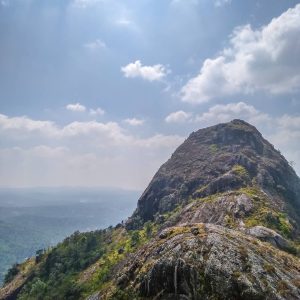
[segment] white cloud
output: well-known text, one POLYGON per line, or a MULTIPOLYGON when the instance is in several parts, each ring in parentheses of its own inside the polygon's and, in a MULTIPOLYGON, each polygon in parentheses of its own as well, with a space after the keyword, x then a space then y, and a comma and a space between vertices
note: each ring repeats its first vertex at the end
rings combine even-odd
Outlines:
POLYGON ((106 43, 99 39, 95 39, 97 40, 84 44, 84 47, 88 49, 89 50, 94 51, 107 48, 107 47, 106 43))
POLYGON ((270 141, 279 148, 284 155, 288 161, 292 161, 295 163, 294 168, 300 176, 300 149, 299 145, 300 137, 300 115, 288 115, 286 114, 274 120, 274 133, 269 136, 270 141))
POLYGON ((242 119, 247 121, 255 125, 264 123, 266 125, 272 119, 268 115, 259 111, 254 107, 243 102, 236 103, 231 103, 224 105, 219 104, 214 106, 210 107, 208 111, 201 114, 196 117, 195 121, 206 125, 210 125, 218 123, 222 123, 230 121, 233 119, 242 119))
POLYGON ((32 137, 35 138, 43 137, 49 139, 53 139, 60 140, 66 138, 90 136, 97 135, 101 138, 116 142, 120 142, 124 140, 128 140, 132 137, 125 135, 123 130, 118 123, 114 122, 101 123, 96 121, 82 122, 75 121, 63 126, 59 126, 53 122, 49 121, 44 121, 34 120, 24 116, 22 117, 14 117, 10 118, 7 116, 0 114, 0 133, 8 138, 21 139, 32 137))
MULTIPOLYGON (((79 103, 74 103, 76 104, 68 104, 66 107, 66 109, 74 112, 83 112, 87 111, 87 108, 83 105, 79 103)), ((89 109, 89 114, 92 116, 100 116, 105 114, 105 111, 101 108, 99 107, 95 109, 89 109)))
MULTIPOLYGON (((55 142, 69 141, 73 138, 77 138, 73 141, 78 141, 78 139, 87 137, 90 138, 89 144, 98 145, 106 141, 106 145, 112 145, 132 147, 134 146, 145 147, 151 146, 153 141, 153 145, 158 146, 160 140, 163 147, 172 144, 175 144, 183 138, 176 135, 174 136, 157 135, 147 138, 141 138, 131 135, 116 122, 101 123, 96 121, 82 122, 75 121, 63 126, 59 126, 53 122, 47 121, 41 121, 33 120, 27 117, 10 117, 0 114, 0 136, 11 139, 15 139, 23 140, 25 136, 29 142, 30 137, 28 134, 33 133, 31 137, 35 139, 41 136, 55 142), (40 131, 40 136, 36 136, 36 131, 40 131), (168 142, 164 143, 164 138, 168 142)), ((133 118, 124 121, 134 126, 143 124, 144 120, 133 118)))
POLYGON ((181 91, 182 95, 182 99, 184 102, 197 103, 203 103, 208 101, 214 97, 230 94, 234 90, 230 83, 226 81, 223 67, 224 65, 224 57, 219 57, 215 60, 207 59, 204 63, 202 67, 199 75, 192 79, 183 87, 181 91))
POLYGON ((278 122, 281 127, 285 129, 294 130, 299 130, 300 132, 300 116, 292 116, 286 114, 279 118, 278 122))
POLYGON ((165 135, 161 134, 145 137, 136 136, 123 128, 116 122, 101 123, 96 121, 82 122, 77 121, 61 126, 53 122, 34 120, 27 117, 10 117, 0 114, 0 139, 5 142, 6 148, 0 147, 0 179, 1 185, 14 186, 27 186, 70 185, 91 186, 95 185, 120 187, 125 188, 144 188, 160 165, 165 161, 179 144, 183 141, 182 137, 175 135, 165 135))
POLYGON ((66 109, 71 111, 78 112, 84 112, 86 111, 86 107, 85 106, 80 104, 81 103, 78 103, 74 104, 68 104, 66 107, 66 109))
POLYGON ((134 78, 139 77, 149 81, 154 81, 163 79, 166 76, 167 72, 166 68, 163 65, 159 64, 151 66, 143 66, 141 62, 141 61, 138 60, 133 63, 131 63, 121 68, 121 70, 126 78, 134 78))
POLYGON ((171 152, 174 152, 176 147, 180 145, 184 140, 184 138, 180 136, 176 135, 169 135, 167 136, 162 134, 158 134, 151 137, 143 139, 139 139, 134 141, 134 145, 139 147, 157 150, 161 149, 160 151, 163 149, 172 149, 171 152))
MULTIPOLYGON (((25 116, 19 117, 14 117, 10 118, 6 115, 0 114, 0 130, 3 131, 14 131, 28 134, 29 133, 34 133, 39 132, 44 134, 49 135, 55 134, 58 130, 58 129, 54 123, 50 121, 47 121, 33 120, 25 116)), ((22 133, 21 135, 20 133, 21 138, 23 137, 22 133)))
POLYGON ((95 116, 101 116, 105 114, 105 111, 101 108, 97 108, 95 109, 90 109, 89 111, 90 115, 95 116))
POLYGON ((236 28, 230 38, 230 44, 228 48, 224 49, 218 57, 205 60, 199 74, 188 81, 181 91, 182 101, 193 103, 201 103, 206 102, 213 98, 240 93, 252 93, 256 91, 263 91, 274 94, 285 93, 291 93, 299 90, 300 84, 300 62, 299 58, 300 48, 299 38, 300 34, 300 3, 293 8, 288 10, 278 17, 273 19, 268 25, 256 30, 252 29, 250 25, 248 25, 236 28))
POLYGON ((58 137, 71 137, 98 136, 103 139, 110 139, 111 141, 115 141, 119 142, 127 138, 123 133, 121 127, 115 122, 102 123, 97 121, 81 122, 76 121, 67 125, 62 128, 60 128, 58 137))
POLYGON ((144 124, 144 120, 135 118, 129 118, 124 120, 125 122, 126 123, 132 126, 139 126, 144 124))
POLYGON ((191 116, 191 114, 181 110, 176 112, 171 113, 165 118, 165 122, 170 123, 183 123, 187 121, 188 121, 191 116))

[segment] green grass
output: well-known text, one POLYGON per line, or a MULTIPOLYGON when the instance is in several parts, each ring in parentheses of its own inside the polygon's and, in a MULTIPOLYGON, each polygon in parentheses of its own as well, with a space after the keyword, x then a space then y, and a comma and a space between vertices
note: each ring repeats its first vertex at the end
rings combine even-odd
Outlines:
POLYGON ((249 177, 249 175, 245 167, 242 166, 238 164, 237 164, 233 166, 232 171, 232 172, 241 177, 249 177))
POLYGON ((293 228, 291 224, 289 222, 287 217, 284 213, 278 212, 271 208, 263 204, 257 208, 245 221, 245 225, 248 227, 251 227, 259 225, 272 229, 278 232, 287 238, 291 238, 291 236, 293 228))

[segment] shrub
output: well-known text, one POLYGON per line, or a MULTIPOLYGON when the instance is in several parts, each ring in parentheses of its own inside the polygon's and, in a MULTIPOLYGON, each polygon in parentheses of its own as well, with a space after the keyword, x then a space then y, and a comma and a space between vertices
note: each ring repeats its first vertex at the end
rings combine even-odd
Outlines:
POLYGON ((18 264, 14 264, 7 272, 4 279, 4 283, 6 284, 12 281, 13 279, 19 272, 18 264))

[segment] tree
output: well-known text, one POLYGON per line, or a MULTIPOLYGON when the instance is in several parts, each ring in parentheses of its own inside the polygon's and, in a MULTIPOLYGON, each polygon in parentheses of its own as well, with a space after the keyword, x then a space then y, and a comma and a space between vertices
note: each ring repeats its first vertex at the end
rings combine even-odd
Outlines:
POLYGON ((31 287, 30 294, 30 295, 32 298, 33 299, 42 300, 44 299, 44 295, 46 292, 47 287, 46 283, 45 283, 39 278, 36 279, 38 280, 35 280, 31 287))

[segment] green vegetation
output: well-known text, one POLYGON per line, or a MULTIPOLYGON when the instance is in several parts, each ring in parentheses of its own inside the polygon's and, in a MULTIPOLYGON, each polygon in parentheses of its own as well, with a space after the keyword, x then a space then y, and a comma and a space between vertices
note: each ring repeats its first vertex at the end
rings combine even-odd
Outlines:
POLYGON ((262 193, 258 188, 254 187, 251 188, 247 187, 248 188, 243 188, 238 191, 244 193, 254 200, 254 205, 255 207, 251 214, 244 220, 246 226, 251 227, 259 225, 265 226, 278 232, 287 238, 291 238, 293 228, 289 221, 286 213, 280 212, 275 210, 270 204, 266 198, 265 194, 262 193))
MULTIPOLYGON (((55 247, 47 251, 38 249, 34 262, 36 266, 34 276, 24 287, 18 299, 24 300, 35 299, 39 300, 58 299, 82 299, 93 292, 110 285, 109 284, 114 275, 113 271, 114 267, 130 253, 134 252, 137 248, 146 243, 157 231, 157 227, 151 222, 147 222, 141 230, 126 231, 123 227, 113 228, 93 232, 83 233, 76 232, 71 236, 55 247), (97 269, 92 267, 97 265, 97 269)), ((7 276, 7 280, 11 281, 19 271, 19 267, 17 265, 10 270, 7 276)), ((117 290, 114 299, 127 299, 122 292, 117 290)))
POLYGON ((249 175, 245 167, 244 167, 240 165, 237 164, 233 166, 232 171, 232 172, 241 177, 249 177, 249 175))
POLYGON ((274 230, 278 232, 287 238, 291 238, 292 230, 292 226, 289 222, 287 217, 285 213, 277 212, 269 207, 263 204, 255 210, 245 221, 246 226, 249 227, 260 225, 267 227, 274 230))
MULTIPOLYGON (((141 230, 137 230, 127 231, 124 229, 116 229, 112 231, 111 239, 113 242, 107 247, 106 252, 97 263, 99 267, 96 272, 92 273, 90 277, 82 286, 84 291, 83 295, 87 296, 96 291, 109 285, 111 280, 114 275, 112 271, 115 266, 130 253, 134 252, 137 248, 149 241, 153 235, 157 233, 157 227, 154 223, 147 221, 141 230)), ((118 297, 122 294, 119 290, 118 297)), ((115 299, 124 299, 122 298, 112 298, 115 299)))
POLYGON ((110 230, 101 230, 96 232, 82 233, 76 232, 52 249, 47 252, 42 251, 38 251, 37 255, 39 264, 39 268, 35 268, 36 272, 32 280, 27 283, 18 299, 78 299, 82 291, 82 287, 77 282, 77 278, 76 274, 86 268, 100 258, 105 252, 105 244, 109 242, 110 230))

